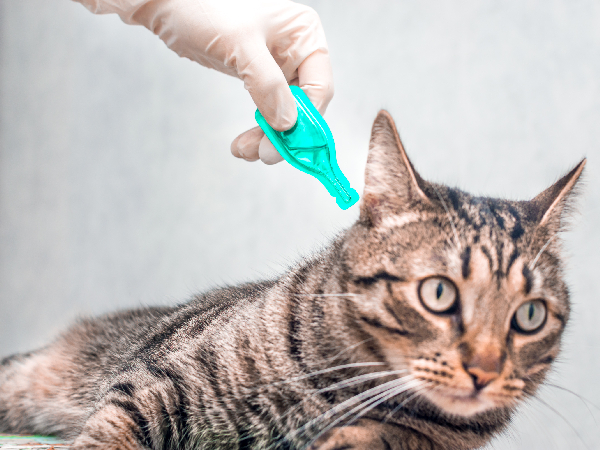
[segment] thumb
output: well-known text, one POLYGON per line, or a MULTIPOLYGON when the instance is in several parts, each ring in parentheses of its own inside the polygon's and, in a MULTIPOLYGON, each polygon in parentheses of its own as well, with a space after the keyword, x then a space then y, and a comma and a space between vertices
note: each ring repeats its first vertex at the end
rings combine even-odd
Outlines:
POLYGON ((283 73, 269 52, 265 45, 259 51, 242 70, 238 67, 239 75, 257 107, 269 125, 278 131, 284 131, 293 127, 297 119, 297 108, 295 100, 283 73))

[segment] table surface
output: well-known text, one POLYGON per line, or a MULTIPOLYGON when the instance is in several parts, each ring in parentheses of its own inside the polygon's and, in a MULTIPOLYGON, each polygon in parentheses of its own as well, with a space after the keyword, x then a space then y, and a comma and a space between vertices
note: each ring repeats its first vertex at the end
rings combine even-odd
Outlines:
POLYGON ((32 436, 10 435, 0 434, 0 449, 50 449, 48 450, 57 449, 55 450, 71 448, 70 443, 53 437, 41 436, 32 436))

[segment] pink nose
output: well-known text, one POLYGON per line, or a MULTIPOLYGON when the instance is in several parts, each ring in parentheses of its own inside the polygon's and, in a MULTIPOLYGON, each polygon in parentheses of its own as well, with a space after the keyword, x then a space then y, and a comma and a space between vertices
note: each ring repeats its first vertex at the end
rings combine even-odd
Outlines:
POLYGON ((488 348, 483 351, 473 354, 469 357, 463 359, 463 367, 473 380, 474 388, 479 391, 499 377, 502 367, 502 357, 500 351, 492 348, 488 348))
POLYGON ((477 391, 482 389, 496 379, 500 374, 496 372, 487 372, 478 367, 470 367, 466 369, 468 374, 470 375, 473 381, 474 386, 477 391))

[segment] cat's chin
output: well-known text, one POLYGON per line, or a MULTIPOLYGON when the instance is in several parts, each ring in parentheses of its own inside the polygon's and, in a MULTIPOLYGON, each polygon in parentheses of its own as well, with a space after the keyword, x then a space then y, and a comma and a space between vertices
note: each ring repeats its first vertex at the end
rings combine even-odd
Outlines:
POLYGON ((463 390, 459 391, 455 390, 444 392, 441 390, 434 391, 436 392, 423 394, 428 400, 444 412, 451 415, 455 415, 465 417, 470 417, 508 406, 504 404, 499 404, 499 402, 482 392, 463 390))

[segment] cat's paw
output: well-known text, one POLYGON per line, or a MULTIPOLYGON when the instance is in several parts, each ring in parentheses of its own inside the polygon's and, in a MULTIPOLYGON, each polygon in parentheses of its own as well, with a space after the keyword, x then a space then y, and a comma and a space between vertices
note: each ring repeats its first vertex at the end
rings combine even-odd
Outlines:
POLYGON ((385 424, 369 420, 363 420, 352 426, 335 428, 329 431, 319 438, 310 448, 310 450, 424 450, 433 449, 431 442, 427 439, 407 429, 393 425, 385 424))
POLYGON ((310 450, 397 450, 393 446, 382 437, 360 427, 349 426, 351 427, 337 428, 332 430, 323 437, 318 439, 310 448, 310 450))

